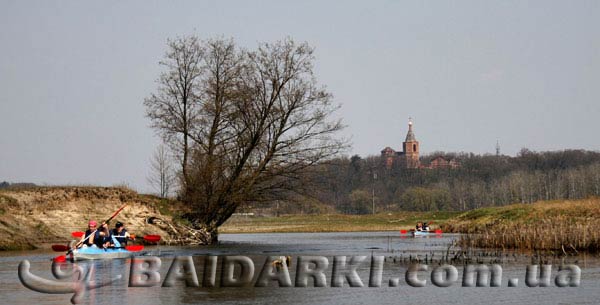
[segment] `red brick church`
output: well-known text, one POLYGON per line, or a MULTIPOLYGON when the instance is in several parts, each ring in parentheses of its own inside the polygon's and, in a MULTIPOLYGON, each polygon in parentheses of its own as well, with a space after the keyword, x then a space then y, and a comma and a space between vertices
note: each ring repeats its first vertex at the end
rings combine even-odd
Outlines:
POLYGON ((387 168, 391 168, 395 163, 404 168, 415 169, 420 169, 424 168, 433 169, 447 168, 454 169, 460 167, 460 163, 455 159, 448 159, 442 156, 438 156, 431 161, 429 165, 421 165, 419 157, 419 142, 417 141, 413 131, 413 124, 412 119, 409 118, 409 128, 405 140, 402 145, 402 151, 396 151, 389 147, 385 147, 381 152, 381 156, 385 163, 387 168))

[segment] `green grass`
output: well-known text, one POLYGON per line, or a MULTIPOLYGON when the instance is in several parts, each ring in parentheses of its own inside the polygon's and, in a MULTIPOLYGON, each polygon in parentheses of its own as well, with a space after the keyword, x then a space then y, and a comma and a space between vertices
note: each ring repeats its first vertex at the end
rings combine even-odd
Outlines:
POLYGON ((434 228, 444 223, 449 219, 459 214, 458 212, 428 212, 424 213, 416 212, 400 212, 391 214, 347 215, 337 214, 315 215, 287 215, 275 217, 233 216, 224 225, 220 227, 219 232, 224 233, 295 232, 333 232, 356 231, 383 231, 405 229, 411 229, 418 221, 433 222, 434 228))

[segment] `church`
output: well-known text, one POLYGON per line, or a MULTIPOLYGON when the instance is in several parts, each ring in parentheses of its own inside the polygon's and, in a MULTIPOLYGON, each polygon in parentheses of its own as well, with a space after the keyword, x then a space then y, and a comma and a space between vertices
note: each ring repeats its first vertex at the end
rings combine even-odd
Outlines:
POLYGON ((416 139, 413 129, 413 123, 411 118, 409 118, 408 131, 405 140, 402 144, 402 151, 396 151, 389 146, 384 148, 381 152, 381 156, 384 161, 387 168, 391 168, 395 164, 403 168, 414 169, 434 169, 447 168, 454 169, 460 167, 460 163, 455 159, 448 159, 442 156, 439 156, 433 159, 429 165, 423 165, 420 163, 419 152, 419 143, 416 139))

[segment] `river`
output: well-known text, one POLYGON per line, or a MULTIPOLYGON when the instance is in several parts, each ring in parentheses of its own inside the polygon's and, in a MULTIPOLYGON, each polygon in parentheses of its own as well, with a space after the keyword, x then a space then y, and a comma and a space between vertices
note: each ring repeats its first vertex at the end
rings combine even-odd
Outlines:
MULTIPOLYGON (((458 280, 447 287, 439 287, 431 283, 431 271, 440 265, 439 259, 458 250, 451 246, 458 235, 447 234, 422 238, 402 237, 397 232, 353 232, 349 233, 284 233, 262 234, 221 234, 219 246, 189 247, 154 246, 146 247, 146 257, 158 257, 163 262, 160 269, 161 281, 166 277, 174 257, 191 256, 201 285, 205 258, 210 255, 222 258, 228 256, 247 256, 254 262, 255 272, 251 285, 244 287, 186 287, 183 280, 178 282, 172 287, 128 287, 131 259, 77 263, 88 269, 93 268, 92 278, 99 282, 122 276, 107 286, 85 291, 81 300, 83 304, 310 304, 598 304, 600 297, 600 260, 595 256, 587 255, 569 256, 563 263, 578 266, 581 270, 580 284, 575 287, 558 287, 553 283, 561 260, 549 258, 548 264, 553 264, 551 285, 547 287, 526 287, 525 282, 525 269, 531 262, 531 256, 508 253, 489 253, 482 251, 472 253, 473 263, 479 262, 490 266, 494 262, 502 267, 501 287, 462 287, 464 261, 448 262, 458 270, 458 280), (330 262, 325 273, 328 287, 313 287, 314 281, 309 281, 308 287, 278 287, 277 282, 273 282, 267 287, 253 287, 268 256, 290 255, 293 259, 289 274, 293 284, 296 279, 298 257, 324 257, 330 262), (367 260, 356 269, 364 287, 349 287, 346 281, 343 287, 331 287, 333 256, 367 256, 367 260), (419 280, 427 280, 425 287, 411 287, 404 278, 409 264, 418 259, 430 269, 418 273, 419 280), (371 276, 371 256, 385 256, 382 268, 381 287, 368 287, 371 276), (517 287, 508 287, 509 279, 518 279, 517 287)), ((0 253, 0 304, 69 304, 73 294, 47 294, 28 289, 20 281, 18 275, 18 264, 26 259, 31 265, 31 273, 47 279, 54 279, 51 272, 51 259, 57 252, 39 251, 0 253)), ((216 273, 220 277, 220 266, 216 273)))

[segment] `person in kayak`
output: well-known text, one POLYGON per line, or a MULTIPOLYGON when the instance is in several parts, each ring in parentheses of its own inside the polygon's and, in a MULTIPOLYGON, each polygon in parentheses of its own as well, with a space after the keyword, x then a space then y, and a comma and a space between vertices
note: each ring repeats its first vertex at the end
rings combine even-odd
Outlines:
POLYGON ((416 226, 416 231, 421 231, 423 230, 423 226, 422 222, 418 222, 416 226))
POLYGON ((111 239, 110 232, 108 228, 108 224, 104 223, 103 223, 100 228, 96 231, 96 233, 94 237, 94 245, 99 248, 107 248, 111 246, 111 239))
POLYGON ((131 235, 127 232, 127 230, 121 222, 118 222, 115 224, 115 228, 111 230, 111 234, 119 243, 122 247, 126 246, 129 239, 133 239, 131 235))
POLYGON ((88 228, 85 232, 81 239, 77 244, 76 247, 78 247, 82 245, 88 246, 88 247, 93 245, 94 243, 94 239, 96 231, 97 222, 93 220, 90 220, 88 224, 88 228))

